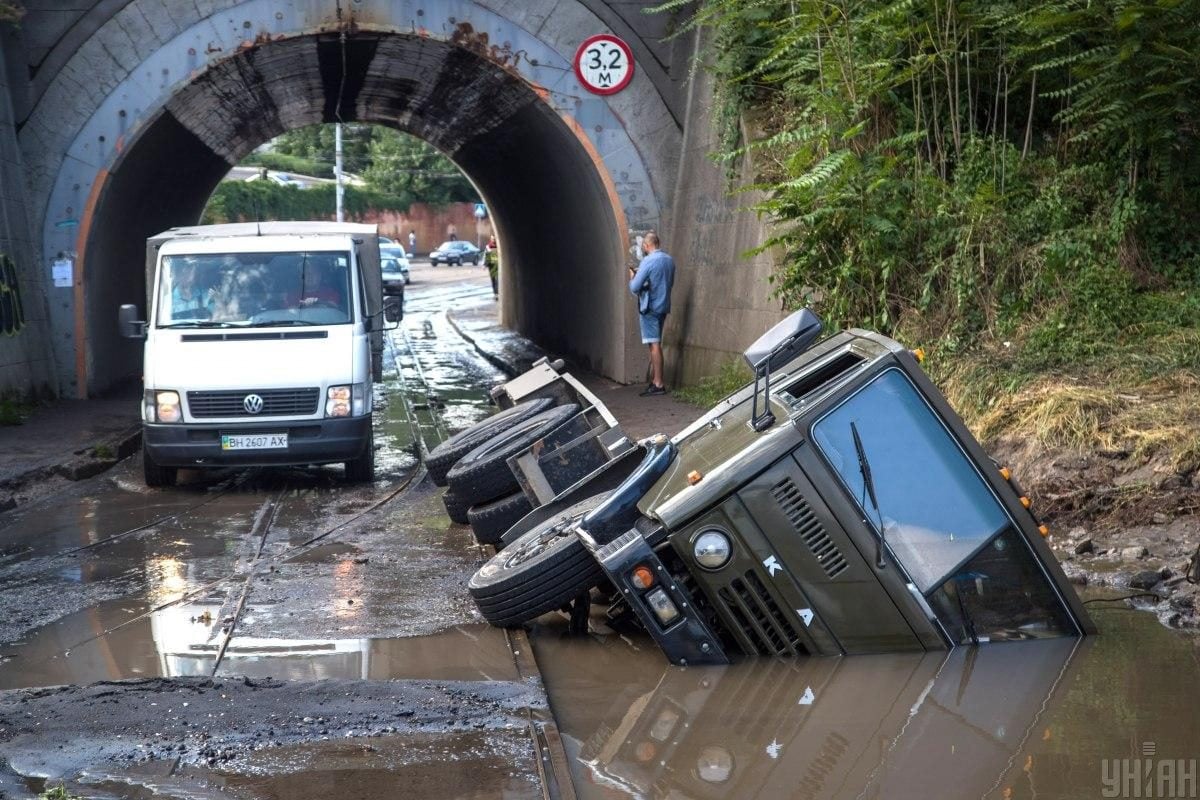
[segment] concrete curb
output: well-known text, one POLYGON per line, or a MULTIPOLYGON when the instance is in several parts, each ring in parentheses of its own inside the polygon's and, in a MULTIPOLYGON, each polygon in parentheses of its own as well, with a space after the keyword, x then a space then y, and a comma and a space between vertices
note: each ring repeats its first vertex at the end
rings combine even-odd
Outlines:
POLYGON ((137 425, 103 438, 84 448, 62 455, 56 463, 44 464, 9 476, 0 481, 0 514, 20 506, 16 495, 27 487, 59 477, 74 482, 96 476, 110 469, 121 461, 137 452, 141 444, 142 430, 139 422, 137 425), (97 455, 98 449, 108 454, 103 456, 97 455))
POLYGON ((465 340, 486 360, 510 378, 516 377, 529 369, 532 363, 523 365, 504 358, 481 345, 477 338, 465 330, 456 320, 453 313, 446 311, 446 317, 452 328, 465 340))

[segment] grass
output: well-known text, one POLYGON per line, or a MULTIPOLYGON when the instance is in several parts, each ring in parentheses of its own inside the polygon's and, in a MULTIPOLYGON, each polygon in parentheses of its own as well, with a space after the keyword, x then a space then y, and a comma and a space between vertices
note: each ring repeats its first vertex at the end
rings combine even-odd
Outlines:
POLYGON ((57 787, 53 787, 44 791, 38 795, 39 800, 83 800, 80 796, 71 794, 66 790, 64 785, 60 783, 57 787))
POLYGON ((9 398, 0 399, 0 426, 13 426, 23 424, 28 417, 32 410, 32 405, 21 401, 9 398))
POLYGON ((102 443, 93 447, 92 454, 96 459, 105 460, 115 459, 116 455, 110 445, 102 443))
POLYGON ((724 363, 715 374, 704 378, 695 384, 676 389, 672 394, 676 399, 704 408, 711 407, 726 396, 752 380, 753 375, 742 359, 734 358, 724 363))

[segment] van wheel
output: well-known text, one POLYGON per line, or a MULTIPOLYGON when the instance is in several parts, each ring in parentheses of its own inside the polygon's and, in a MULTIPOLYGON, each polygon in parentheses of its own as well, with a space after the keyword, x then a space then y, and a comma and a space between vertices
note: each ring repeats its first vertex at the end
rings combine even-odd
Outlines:
POLYGON ((446 475, 459 459, 496 435, 553 406, 553 400, 546 398, 538 398, 514 406, 498 413, 450 437, 432 449, 425 458, 426 467, 435 485, 443 486, 447 484, 446 475))
POLYGON ((518 481, 506 462, 509 457, 516 455, 527 449, 577 413, 580 407, 574 403, 550 409, 534 416, 501 433, 463 456, 447 473, 447 480, 452 490, 473 505, 488 502, 521 489, 518 481))
POLYGON ((517 626, 559 608, 604 580, 603 570, 571 530, 578 521, 607 497, 606 493, 581 501, 534 527, 488 561, 468 582, 468 589, 481 613, 491 624, 502 627, 517 626))
POLYGON ((155 462, 143 443, 143 459, 144 481, 146 486, 157 488, 175 486, 177 479, 177 467, 162 466, 155 462))
POLYGON ((467 513, 468 518, 476 539, 481 544, 497 544, 509 528, 533 509, 532 504, 523 492, 519 492, 488 503, 470 507, 467 513))
POLYGON ((375 453, 373 431, 368 436, 363 455, 358 458, 344 462, 345 477, 348 483, 366 483, 374 480, 375 453))

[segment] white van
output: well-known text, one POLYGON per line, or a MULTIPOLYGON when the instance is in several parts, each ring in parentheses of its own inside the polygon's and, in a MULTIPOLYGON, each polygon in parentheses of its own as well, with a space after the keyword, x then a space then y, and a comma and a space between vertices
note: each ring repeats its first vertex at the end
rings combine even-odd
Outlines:
POLYGON ((121 306, 120 321, 123 335, 145 339, 143 421, 144 476, 147 486, 173 485, 178 468, 344 463, 347 478, 355 483, 373 479, 372 381, 379 371, 384 323, 376 226, 333 223, 263 223, 174 228, 147 241, 148 320, 139 320, 136 306, 121 306))

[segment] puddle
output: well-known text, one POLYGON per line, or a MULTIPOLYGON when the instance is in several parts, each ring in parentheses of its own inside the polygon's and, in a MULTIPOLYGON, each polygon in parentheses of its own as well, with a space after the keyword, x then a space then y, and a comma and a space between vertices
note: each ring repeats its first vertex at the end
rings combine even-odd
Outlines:
POLYGON ((1144 742, 1162 761, 1200 759, 1200 716, 1191 712, 1200 704, 1200 640, 1164 629, 1147 613, 1093 607, 1103 635, 1087 639, 1014 643, 925 654, 750 661, 723 668, 671 668, 647 640, 633 640, 633 648, 616 637, 563 638, 558 623, 535 630, 535 650, 571 761, 579 797, 828 798, 1028 797, 1091 798, 1102 796, 1118 760, 1142 758, 1144 742))

